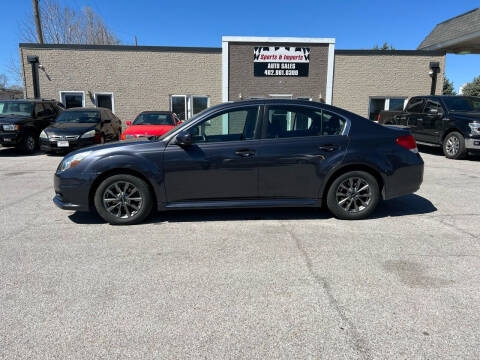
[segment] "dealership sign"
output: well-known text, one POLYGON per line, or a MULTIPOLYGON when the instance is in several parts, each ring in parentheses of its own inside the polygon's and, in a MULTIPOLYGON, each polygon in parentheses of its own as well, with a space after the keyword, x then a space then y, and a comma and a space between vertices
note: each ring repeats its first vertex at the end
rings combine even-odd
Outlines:
POLYGON ((303 77, 308 77, 310 53, 310 48, 296 47, 283 46, 283 47, 276 46, 270 47, 254 47, 254 76, 270 76, 303 77))

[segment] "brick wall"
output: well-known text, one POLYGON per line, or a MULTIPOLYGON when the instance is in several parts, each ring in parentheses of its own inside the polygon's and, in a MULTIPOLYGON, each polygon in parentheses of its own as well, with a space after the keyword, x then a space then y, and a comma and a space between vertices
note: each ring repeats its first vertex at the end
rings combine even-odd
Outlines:
POLYGON ((170 110, 170 95, 210 95, 210 105, 221 103, 221 51, 189 51, 185 49, 177 51, 168 51, 144 50, 138 51, 124 50, 47 48, 33 48, 26 46, 20 49, 25 75, 25 91, 27 97, 33 97, 33 92, 31 68, 27 61, 27 55, 37 55, 46 72, 39 70, 39 77, 41 97, 60 100, 59 91, 85 91, 85 106, 93 106, 93 93, 98 92, 114 92, 115 112, 123 122, 134 119, 139 112, 147 110, 170 110))
POLYGON ((445 56, 439 53, 411 51, 352 51, 336 51, 335 58, 333 95, 332 104, 368 118, 369 102, 369 97, 376 96, 395 97, 393 96, 408 97, 416 95, 430 95, 431 79, 429 75, 429 63, 433 61, 440 62, 440 73, 437 80, 436 94, 441 94, 443 81, 442 73, 445 69, 445 56))

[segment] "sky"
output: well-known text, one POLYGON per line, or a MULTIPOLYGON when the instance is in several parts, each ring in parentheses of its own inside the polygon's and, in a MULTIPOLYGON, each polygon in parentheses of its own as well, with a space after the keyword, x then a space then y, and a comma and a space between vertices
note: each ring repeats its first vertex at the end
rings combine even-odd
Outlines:
MULTIPOLYGON (((221 35, 304 37, 336 37, 336 49, 369 49, 386 41, 397 49, 414 50, 437 23, 480 6, 479 0, 444 1, 404 0, 400 1, 352 0, 309 1, 303 0, 263 0, 235 2, 224 0, 199 1, 125 0, 58 0, 63 4, 78 9, 88 6, 101 16, 105 22, 124 44, 133 44, 135 35, 140 45, 179 46, 206 46, 221 47, 221 35)), ((9 73, 9 63, 13 60, 18 61, 18 43, 22 41, 18 26, 32 15, 32 0, 2 0, 2 24, 0 32, 0 74, 5 73, 14 84, 14 76, 9 73)), ((480 75, 480 55, 446 55, 446 75, 453 82, 456 90, 463 84, 480 75)))

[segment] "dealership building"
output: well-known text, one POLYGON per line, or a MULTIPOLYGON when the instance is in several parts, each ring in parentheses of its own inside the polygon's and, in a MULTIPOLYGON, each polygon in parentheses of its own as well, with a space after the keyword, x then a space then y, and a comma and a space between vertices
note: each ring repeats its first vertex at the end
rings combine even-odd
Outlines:
POLYGON ((380 110, 393 110, 402 108, 405 101, 409 96, 441 93, 445 66, 445 54, 455 47, 455 51, 474 50, 479 38, 464 38, 472 30, 464 25, 470 21, 473 27, 479 27, 480 8, 437 25, 417 50, 341 50, 336 48, 334 38, 257 37, 223 36, 219 47, 185 47, 102 45, 19 44, 24 84, 24 96, 57 99, 67 107, 98 106, 111 108, 123 121, 133 120, 139 112, 149 110, 171 110, 183 119, 188 119, 205 108, 222 102, 261 98, 305 99, 324 102, 374 119, 380 110))

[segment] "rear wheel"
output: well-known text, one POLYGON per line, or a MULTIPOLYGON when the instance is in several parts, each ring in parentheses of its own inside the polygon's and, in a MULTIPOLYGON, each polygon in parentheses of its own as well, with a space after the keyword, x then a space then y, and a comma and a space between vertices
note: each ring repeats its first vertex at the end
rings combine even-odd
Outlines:
POLYGON ((380 193, 378 184, 374 176, 364 171, 352 171, 341 175, 331 184, 327 194, 327 206, 334 216, 340 219, 350 220, 354 220, 366 218, 374 211, 380 200, 380 193))
POLYGON ((450 132, 445 138, 443 144, 443 151, 445 156, 450 159, 461 159, 466 157, 467 151, 465 145, 465 140, 463 136, 458 132, 450 132))
POLYGON ((150 213, 153 205, 151 192, 147 183, 141 179, 132 175, 122 174, 109 177, 100 184, 95 193, 94 201, 96 210, 102 218, 111 224, 116 225, 128 225, 142 222, 150 213))

